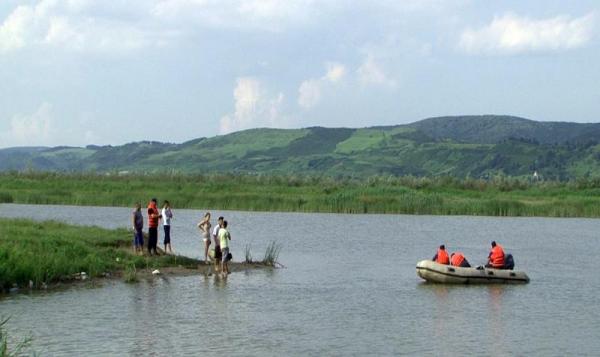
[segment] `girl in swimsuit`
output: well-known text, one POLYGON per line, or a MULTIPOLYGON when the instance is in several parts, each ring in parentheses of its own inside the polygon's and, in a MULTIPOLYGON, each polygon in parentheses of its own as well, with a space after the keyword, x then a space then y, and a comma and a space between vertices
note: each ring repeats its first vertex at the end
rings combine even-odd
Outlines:
POLYGON ((205 251, 204 249, 204 260, 207 265, 208 263, 208 255, 209 247, 211 243, 210 235, 211 227, 210 219, 211 215, 210 212, 206 212, 203 219, 199 222, 197 226, 201 230, 203 238, 205 251))

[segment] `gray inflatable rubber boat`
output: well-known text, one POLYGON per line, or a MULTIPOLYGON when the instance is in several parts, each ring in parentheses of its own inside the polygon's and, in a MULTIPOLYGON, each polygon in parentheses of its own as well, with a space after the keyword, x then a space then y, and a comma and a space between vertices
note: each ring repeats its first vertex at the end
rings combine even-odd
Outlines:
POLYGON ((427 281, 434 283, 457 284, 487 284, 510 283, 529 283, 529 278, 526 273, 518 271, 488 268, 478 269, 474 267, 466 268, 440 264, 430 260, 423 260, 417 263, 416 270, 418 276, 427 281))

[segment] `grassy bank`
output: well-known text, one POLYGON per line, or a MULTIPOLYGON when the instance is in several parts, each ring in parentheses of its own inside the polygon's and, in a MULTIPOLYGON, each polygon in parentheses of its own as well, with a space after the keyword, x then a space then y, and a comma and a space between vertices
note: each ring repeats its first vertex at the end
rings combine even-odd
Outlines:
POLYGON ((38 222, 28 220, 0 219, 0 291, 12 288, 16 285, 20 287, 28 287, 31 281, 33 289, 63 281, 71 281, 78 274, 84 271, 89 278, 103 276, 107 273, 125 272, 132 269, 151 269, 174 266, 197 267, 198 261, 193 259, 179 256, 144 257, 131 254, 131 233, 124 229, 108 230, 95 227, 87 227, 73 226, 52 221, 38 222))
POLYGON ((200 208, 263 211, 331 212, 340 213, 385 213, 463 215, 580 217, 600 217, 600 180, 589 179, 569 182, 530 182, 525 180, 501 178, 489 181, 471 179, 461 180, 450 178, 378 177, 361 180, 289 176, 183 175, 112 175, 33 173, 0 173, 0 202, 39 204, 62 204, 116 206, 131 206, 138 201, 144 204, 152 197, 170 200, 176 208, 200 208))

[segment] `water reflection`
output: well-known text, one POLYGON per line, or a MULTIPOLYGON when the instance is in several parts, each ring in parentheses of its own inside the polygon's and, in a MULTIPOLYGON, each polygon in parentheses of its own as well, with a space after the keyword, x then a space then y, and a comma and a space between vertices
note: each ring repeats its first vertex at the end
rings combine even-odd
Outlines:
POLYGON ((213 274, 214 285, 217 289, 217 291, 222 291, 220 290, 226 289, 227 285, 227 280, 228 282, 229 277, 223 277, 219 275, 221 274, 215 274, 214 276, 213 274))
MULTIPOLYGON (((435 341, 446 341, 446 347, 437 346, 444 349, 450 347, 448 341, 452 341, 451 345, 457 344, 457 348, 465 348, 461 345, 464 339, 473 339, 480 340, 485 336, 483 345, 487 346, 480 351, 493 351, 493 355, 505 353, 507 348, 506 337, 508 333, 505 327, 507 326, 505 309, 507 304, 505 300, 507 290, 512 288, 511 286, 499 285, 451 285, 424 283, 417 284, 417 289, 423 297, 421 303, 429 306, 428 322, 433 328, 433 336, 435 341), (477 335, 465 336, 463 332, 470 330, 472 325, 484 322, 485 330, 475 331, 477 335)), ((481 344, 476 348, 482 348, 481 344)))
POLYGON ((492 350, 497 355, 504 351, 506 347, 504 326, 505 322, 505 317, 503 313, 503 298, 505 291, 508 287, 506 286, 494 285, 490 285, 487 290, 488 294, 488 311, 487 315, 491 338, 492 350))
POLYGON ((444 285, 436 284, 428 284, 432 286, 431 290, 434 292, 435 308, 434 320, 435 334, 436 338, 443 338, 448 332, 448 327, 453 323, 449 320, 448 313, 448 309, 449 303, 448 299, 449 290, 448 286, 444 285))
POLYGON ((135 346, 134 350, 141 351, 153 350, 153 347, 156 342, 156 335, 157 331, 153 331, 149 326, 153 326, 156 322, 155 320, 161 310, 161 306, 158 297, 158 288, 161 282, 157 279, 153 279, 139 284, 134 289, 135 293, 133 297, 134 302, 137 306, 137 316, 133 321, 134 325, 133 328, 136 332, 135 346))

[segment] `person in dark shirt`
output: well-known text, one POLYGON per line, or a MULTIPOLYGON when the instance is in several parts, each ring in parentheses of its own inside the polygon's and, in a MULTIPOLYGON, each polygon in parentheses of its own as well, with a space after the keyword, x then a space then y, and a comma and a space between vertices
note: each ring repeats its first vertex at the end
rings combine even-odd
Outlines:
POLYGON ((141 211, 141 204, 136 202, 135 209, 132 215, 132 226, 134 233, 134 253, 139 254, 143 253, 144 238, 143 237, 143 217, 141 211))

